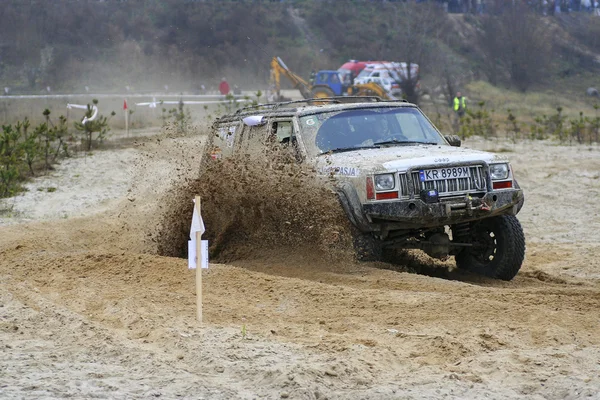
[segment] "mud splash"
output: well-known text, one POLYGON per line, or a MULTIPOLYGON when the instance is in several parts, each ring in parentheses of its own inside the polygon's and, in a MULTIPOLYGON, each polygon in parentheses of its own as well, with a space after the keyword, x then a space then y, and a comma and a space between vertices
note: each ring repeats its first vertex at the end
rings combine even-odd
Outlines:
POLYGON ((192 198, 199 194, 202 199, 202 214, 207 230, 203 237, 210 241, 210 256, 217 262, 230 262, 243 259, 261 258, 270 253, 302 254, 308 251, 324 258, 349 261, 354 258, 349 223, 329 182, 317 176, 314 170, 297 162, 290 154, 280 150, 270 150, 241 154, 228 158, 205 161, 196 179, 184 181, 181 185, 172 189, 165 197, 166 207, 156 239, 160 255, 186 257, 190 218, 193 208, 192 198))
MULTIPOLYGON (((207 231, 202 238, 209 240, 211 261, 244 265, 251 261, 260 261, 263 266, 288 264, 292 265, 319 264, 323 270, 350 271, 357 267, 350 224, 333 189, 333 182, 317 174, 312 167, 297 162, 294 155, 285 150, 264 144, 262 148, 221 159, 213 159, 205 155, 200 163, 199 171, 182 179, 168 191, 161 201, 162 207, 157 231, 152 238, 160 255, 186 258, 194 196, 199 194, 202 199, 202 214, 207 231)), ((369 263, 361 262, 361 267, 374 267, 450 279, 463 279, 463 275, 454 273, 454 263, 434 260, 418 250, 404 251, 385 251, 382 262, 369 263)))

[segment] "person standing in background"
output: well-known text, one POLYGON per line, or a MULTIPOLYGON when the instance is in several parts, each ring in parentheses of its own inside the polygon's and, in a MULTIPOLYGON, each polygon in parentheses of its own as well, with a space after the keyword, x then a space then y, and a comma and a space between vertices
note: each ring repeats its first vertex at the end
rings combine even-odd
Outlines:
POLYGON ((457 92, 456 96, 453 101, 453 109, 459 118, 463 117, 466 111, 467 106, 466 101, 466 97, 462 96, 461 92, 457 92))
POLYGON ((226 95, 229 94, 230 90, 230 87, 224 76, 219 86, 219 90, 222 95, 226 95))

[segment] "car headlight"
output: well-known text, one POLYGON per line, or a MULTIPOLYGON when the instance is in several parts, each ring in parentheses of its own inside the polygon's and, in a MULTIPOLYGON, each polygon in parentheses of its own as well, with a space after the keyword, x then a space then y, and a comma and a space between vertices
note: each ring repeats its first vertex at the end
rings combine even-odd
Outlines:
POLYGON ((508 164, 492 164, 489 166, 490 176, 492 180, 500 180, 507 179, 509 174, 509 171, 508 164))
POLYGON ((395 184, 394 178, 393 174, 384 174, 380 175, 376 175, 375 178, 375 186, 377 190, 390 190, 394 188, 395 184))

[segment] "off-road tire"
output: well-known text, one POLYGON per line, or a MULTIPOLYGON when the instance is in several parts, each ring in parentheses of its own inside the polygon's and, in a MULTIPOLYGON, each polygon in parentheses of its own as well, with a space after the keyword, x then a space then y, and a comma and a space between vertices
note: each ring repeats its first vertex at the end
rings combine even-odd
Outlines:
POLYGON ((383 248, 382 243, 371 234, 358 231, 355 227, 352 232, 354 250, 356 259, 360 261, 380 261, 383 256, 383 248))
POLYGON ((525 253, 525 240, 522 228, 517 218, 512 215, 501 215, 479 221, 471 226, 471 239, 474 246, 465 248, 455 257, 458 268, 466 270, 493 278, 509 281, 516 276, 522 265, 525 253))
POLYGON ((335 95, 333 91, 328 87, 324 86, 317 86, 312 89, 312 97, 315 98, 319 98, 334 97, 335 95))

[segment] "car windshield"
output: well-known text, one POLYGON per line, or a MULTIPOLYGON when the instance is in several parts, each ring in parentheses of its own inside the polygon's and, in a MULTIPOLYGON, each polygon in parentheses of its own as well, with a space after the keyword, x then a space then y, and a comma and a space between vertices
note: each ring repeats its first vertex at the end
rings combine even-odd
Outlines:
POLYGON ((417 143, 447 145, 442 136, 418 108, 410 107, 376 108, 358 109, 309 115, 300 118, 302 140, 310 153, 317 155, 329 152, 346 151, 365 148, 375 148, 387 146, 399 146, 417 143))

